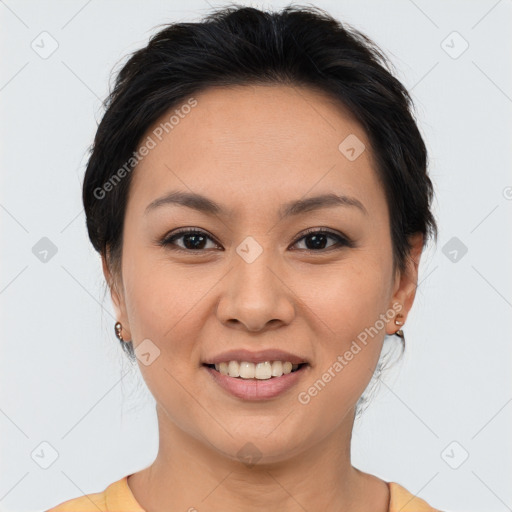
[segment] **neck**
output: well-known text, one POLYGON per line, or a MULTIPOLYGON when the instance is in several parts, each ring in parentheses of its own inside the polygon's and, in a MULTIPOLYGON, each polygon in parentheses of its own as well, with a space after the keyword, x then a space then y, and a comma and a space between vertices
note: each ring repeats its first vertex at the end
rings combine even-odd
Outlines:
POLYGON ((315 445, 284 460, 270 463, 249 465, 221 454, 213 447, 182 430, 159 410, 160 445, 156 459, 151 466, 128 477, 129 485, 136 499, 147 512, 157 512, 175 510, 222 510, 226 512, 254 512, 266 509, 278 512, 291 512, 319 510, 327 512, 357 512, 369 509, 369 504, 375 512, 387 511, 387 486, 377 485, 377 479, 354 468, 350 461, 350 445, 354 414, 341 423, 339 428, 315 445))

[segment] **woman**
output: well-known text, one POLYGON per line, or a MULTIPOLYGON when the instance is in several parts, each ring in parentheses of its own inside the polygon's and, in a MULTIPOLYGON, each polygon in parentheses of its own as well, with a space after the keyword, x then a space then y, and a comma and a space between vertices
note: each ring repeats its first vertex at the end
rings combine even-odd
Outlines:
POLYGON ((419 512, 436 510, 395 482, 387 482, 351 466, 350 449, 352 429, 363 395, 377 368, 386 335, 404 342, 403 328, 414 299, 421 251, 437 229, 430 207, 434 191, 427 173, 427 151, 411 112, 411 97, 388 70, 385 58, 366 36, 341 24, 319 9, 290 6, 277 13, 237 7, 221 9, 199 23, 168 24, 128 61, 119 74, 97 132, 82 188, 89 238, 101 257, 117 316, 115 332, 128 356, 136 361, 156 402, 160 441, 157 457, 149 467, 120 479, 101 492, 69 500, 51 511, 104 511, 234 510, 419 512))

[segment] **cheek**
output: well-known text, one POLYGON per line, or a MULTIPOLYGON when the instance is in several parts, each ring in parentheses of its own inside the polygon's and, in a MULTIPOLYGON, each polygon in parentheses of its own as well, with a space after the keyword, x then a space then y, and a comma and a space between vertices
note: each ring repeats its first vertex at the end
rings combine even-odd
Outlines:
POLYGON ((387 280, 383 280, 380 271, 376 268, 371 271, 367 266, 363 272, 358 268, 347 268, 329 280, 325 280, 322 293, 310 297, 308 305, 322 322, 316 322, 321 326, 317 336, 315 351, 316 364, 310 378, 299 392, 298 402, 304 406, 309 418, 322 418, 315 422, 319 432, 325 432, 344 419, 344 414, 354 406, 370 382, 379 358, 385 333, 385 324, 380 316, 387 308, 387 280))
POLYGON ((375 262, 361 254, 332 267, 327 271, 323 269, 313 270, 308 273, 307 277, 301 278, 298 293, 309 308, 314 312, 324 325, 327 332, 335 339, 346 340, 365 328, 374 324, 380 314, 384 312, 388 304, 391 286, 390 279, 390 265, 386 262, 375 262))
POLYGON ((162 349, 169 351, 176 351, 184 346, 186 333, 192 338, 193 325, 200 325, 200 321, 193 322, 194 316, 200 308, 201 299, 212 285, 200 279, 192 278, 189 272, 184 272, 164 260, 157 261, 148 254, 142 255, 138 258, 134 254, 130 262, 126 262, 124 282, 127 312, 133 337, 135 344, 145 338, 149 338, 162 349), (181 343, 168 343, 175 340, 181 343))
POLYGON ((315 350, 315 358, 318 363, 311 381, 315 388, 310 391, 318 393, 317 406, 321 408, 321 404, 328 408, 329 401, 333 401, 342 407, 353 405, 365 389, 370 380, 379 358, 385 333, 385 323, 381 317, 388 309, 391 285, 391 259, 383 257, 377 259, 373 254, 361 252, 358 256, 344 262, 326 276, 319 270, 316 276, 309 275, 307 283, 303 281, 304 290, 316 283, 316 293, 307 295, 306 304, 314 312, 319 328, 315 350))

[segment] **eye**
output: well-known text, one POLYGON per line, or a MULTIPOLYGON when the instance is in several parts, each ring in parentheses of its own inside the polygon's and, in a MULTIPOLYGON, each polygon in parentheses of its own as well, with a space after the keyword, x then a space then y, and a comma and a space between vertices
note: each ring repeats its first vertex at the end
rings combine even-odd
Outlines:
MULTIPOLYGON (((207 240, 213 241, 213 239, 203 231, 196 228, 185 228, 187 229, 182 229, 170 236, 163 239, 160 244, 164 246, 176 246, 176 250, 191 251, 197 252, 208 249, 207 244, 207 240), (182 245, 176 243, 177 240, 182 240, 182 245)), ((218 244, 214 241, 213 248, 218 247, 218 244)))
MULTIPOLYGON (((158 243, 164 247, 171 246, 170 249, 190 252, 200 252, 209 249, 221 247, 217 242, 205 232, 197 228, 184 228, 171 235, 166 237, 158 243), (208 247, 208 241, 212 242, 213 246, 208 247), (182 243, 177 243, 178 240, 182 243)), ((347 238, 326 228, 312 228, 301 235, 292 245, 293 247, 303 241, 307 247, 299 249, 314 252, 322 252, 330 249, 336 246, 341 247, 345 246, 354 247, 353 243, 347 238), (327 245, 329 239, 334 240, 333 244, 327 245)))
POLYGON ((351 247, 354 245, 347 238, 325 228, 318 229, 317 227, 309 230, 298 239, 293 245, 295 245, 304 240, 306 247, 300 250, 305 250, 317 252, 332 248, 334 246, 346 246, 351 247), (336 242, 326 247, 329 239, 333 240, 336 242))

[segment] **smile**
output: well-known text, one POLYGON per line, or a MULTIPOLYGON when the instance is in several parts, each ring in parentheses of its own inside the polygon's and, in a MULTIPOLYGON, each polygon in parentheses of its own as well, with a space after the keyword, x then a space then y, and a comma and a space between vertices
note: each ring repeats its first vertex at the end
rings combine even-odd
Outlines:
POLYGON ((244 400, 264 400, 277 397, 295 385, 306 374, 309 367, 308 363, 293 364, 289 362, 275 361, 266 361, 258 363, 231 361, 214 364, 204 364, 203 366, 215 383, 231 395, 244 400))

